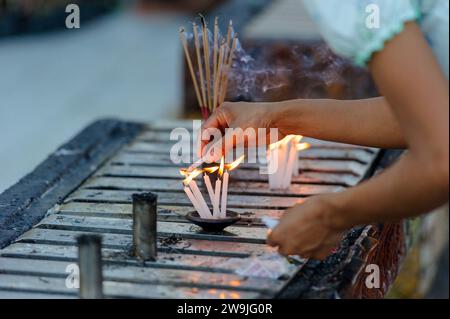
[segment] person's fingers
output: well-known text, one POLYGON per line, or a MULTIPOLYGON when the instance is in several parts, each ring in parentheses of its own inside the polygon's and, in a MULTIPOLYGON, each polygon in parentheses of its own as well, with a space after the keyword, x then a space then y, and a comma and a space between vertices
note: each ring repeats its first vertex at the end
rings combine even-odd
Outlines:
POLYGON ((201 128, 199 136, 200 136, 200 142, 196 145, 198 146, 197 153, 200 157, 204 156, 206 152, 205 151, 205 146, 209 145, 209 140, 204 137, 209 136, 212 131, 218 130, 222 133, 228 126, 229 122, 228 115, 229 113, 227 109, 221 106, 213 112, 210 116, 204 123, 201 128))
POLYGON ((219 113, 217 110, 213 112, 209 117, 203 124, 201 129, 202 131, 207 129, 210 128, 219 128, 220 123, 219 120, 219 113))
POLYGON ((278 251, 281 255, 286 256, 288 256, 292 254, 292 252, 289 245, 279 245, 278 247, 278 251))
POLYGON ((197 154, 199 158, 203 157, 204 156, 206 152, 205 147, 209 144, 210 140, 206 137, 210 136, 209 132, 213 129, 220 129, 219 124, 219 122, 215 116, 211 119, 208 119, 202 127, 199 134, 199 139, 197 145, 197 154))
MULTIPOLYGON (((203 152, 205 161, 212 163, 213 162, 218 162, 222 157, 227 155, 230 152, 237 147, 245 148, 245 137, 241 129, 234 130, 226 129, 225 134, 221 139, 216 139, 217 142, 211 145, 211 146, 206 153, 203 147, 203 152)), ((235 152, 235 154, 244 154, 243 148, 235 152)), ((213 130, 211 127, 207 130, 213 130)))
POLYGON ((215 163, 219 162, 222 156, 223 152, 223 138, 222 138, 213 144, 206 150, 204 150, 204 153, 203 158, 206 163, 215 163))
POLYGON ((272 230, 269 230, 268 235, 266 239, 266 242, 268 245, 273 247, 278 246, 279 242, 278 241, 278 237, 275 233, 274 235, 274 230, 270 229, 272 230))
MULTIPOLYGON (((209 150, 205 148, 211 143, 211 136, 216 142, 214 143, 218 143, 222 138, 222 135, 219 129, 210 127, 201 131, 200 136, 198 140, 197 157, 202 158, 208 151, 209 150)), ((210 148, 214 146, 215 148, 216 144, 213 144, 210 148)))
POLYGON ((202 143, 202 129, 201 127, 197 135, 196 147, 197 157, 197 158, 201 158, 203 156, 202 152, 204 145, 202 143))

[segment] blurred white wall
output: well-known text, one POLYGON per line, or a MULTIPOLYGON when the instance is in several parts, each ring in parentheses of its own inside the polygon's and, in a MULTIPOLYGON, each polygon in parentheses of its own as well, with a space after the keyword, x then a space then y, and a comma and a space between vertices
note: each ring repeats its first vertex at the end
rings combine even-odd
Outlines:
POLYGON ((170 15, 138 16, 132 12, 122 12, 101 18, 76 30, 61 32, 0 39, 0 192, 16 182, 43 160, 61 144, 80 131, 83 127, 97 118, 111 116, 142 121, 148 121, 158 117, 167 118, 177 117, 181 110, 181 73, 182 55, 178 37, 178 26, 187 20, 183 16, 170 15))

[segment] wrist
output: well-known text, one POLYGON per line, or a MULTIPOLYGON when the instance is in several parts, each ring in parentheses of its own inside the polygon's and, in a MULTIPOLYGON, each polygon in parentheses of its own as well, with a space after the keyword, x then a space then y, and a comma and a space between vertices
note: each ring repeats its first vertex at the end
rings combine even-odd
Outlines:
POLYGON ((334 230, 343 231, 348 229, 354 226, 348 218, 347 214, 345 213, 348 209, 342 196, 339 196, 342 194, 331 194, 323 198, 325 202, 325 206, 323 217, 323 221, 326 226, 334 230))
POLYGON ((283 116, 279 113, 283 112, 281 110, 281 103, 279 102, 269 102, 261 104, 264 108, 265 112, 265 116, 264 116, 268 123, 267 128, 278 128, 279 123, 280 119, 283 116))
POLYGON ((271 127, 277 127, 283 135, 295 134, 299 134, 299 130, 302 126, 303 110, 303 100, 299 99, 300 100, 290 100, 272 103, 269 106, 269 116, 271 119, 271 127))

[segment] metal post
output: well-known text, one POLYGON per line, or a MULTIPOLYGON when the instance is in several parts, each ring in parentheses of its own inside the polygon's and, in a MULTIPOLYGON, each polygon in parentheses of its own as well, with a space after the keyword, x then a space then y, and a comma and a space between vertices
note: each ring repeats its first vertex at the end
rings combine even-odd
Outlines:
POLYGON ((156 260, 157 254, 157 195, 149 192, 149 193, 132 194, 133 204, 133 247, 135 256, 142 260, 156 260))
POLYGON ((99 299, 103 298, 103 281, 102 270, 101 247, 101 238, 99 235, 91 234, 84 234, 77 237, 78 247, 78 259, 80 282, 79 297, 83 299, 99 299))

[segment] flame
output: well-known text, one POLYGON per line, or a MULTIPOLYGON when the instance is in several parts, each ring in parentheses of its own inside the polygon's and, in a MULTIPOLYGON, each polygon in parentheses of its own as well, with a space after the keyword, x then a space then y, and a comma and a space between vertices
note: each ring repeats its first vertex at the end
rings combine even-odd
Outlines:
POLYGON ((244 160, 245 156, 246 155, 242 155, 242 156, 238 158, 238 159, 233 162, 229 164, 225 165, 225 168, 229 171, 233 170, 234 169, 244 160))
POLYGON ((222 156, 219 168, 219 176, 222 176, 224 171, 224 157, 222 156))
POLYGON ((210 174, 214 173, 214 172, 218 171, 220 177, 221 176, 222 176, 225 169, 230 171, 234 169, 244 160, 245 156, 243 155, 240 157, 235 161, 229 164, 224 164, 224 157, 221 158, 221 161, 219 166, 213 166, 201 169, 197 168, 191 171, 188 169, 180 169, 180 171, 179 171, 181 175, 186 177, 183 181, 184 185, 188 185, 191 181, 204 172, 210 174))
POLYGON ((303 138, 303 136, 301 135, 296 135, 293 137, 293 141, 296 143, 299 143, 303 138))
POLYGON ((285 146, 291 139, 300 137, 301 140, 302 136, 300 135, 287 135, 282 139, 276 142, 269 145, 269 149, 271 150, 281 146, 285 146))
POLYGON ((184 185, 188 185, 189 183, 203 172, 203 170, 199 169, 195 169, 191 172, 189 173, 188 174, 186 170, 180 170, 180 174, 186 176, 186 177, 183 181, 184 185))
POLYGON ((304 142, 305 143, 301 143, 297 145, 297 151, 300 151, 305 150, 311 147, 312 146, 308 143, 304 142))
POLYGON ((204 168, 204 172, 208 173, 209 174, 213 173, 219 169, 219 166, 213 166, 215 167, 210 167, 204 168))
POLYGON ((228 283, 233 287, 237 287, 241 285, 241 282, 238 280, 232 280, 228 283))
POLYGON ((179 171, 182 176, 188 176, 189 172, 188 174, 188 169, 180 169, 180 171, 179 171))

